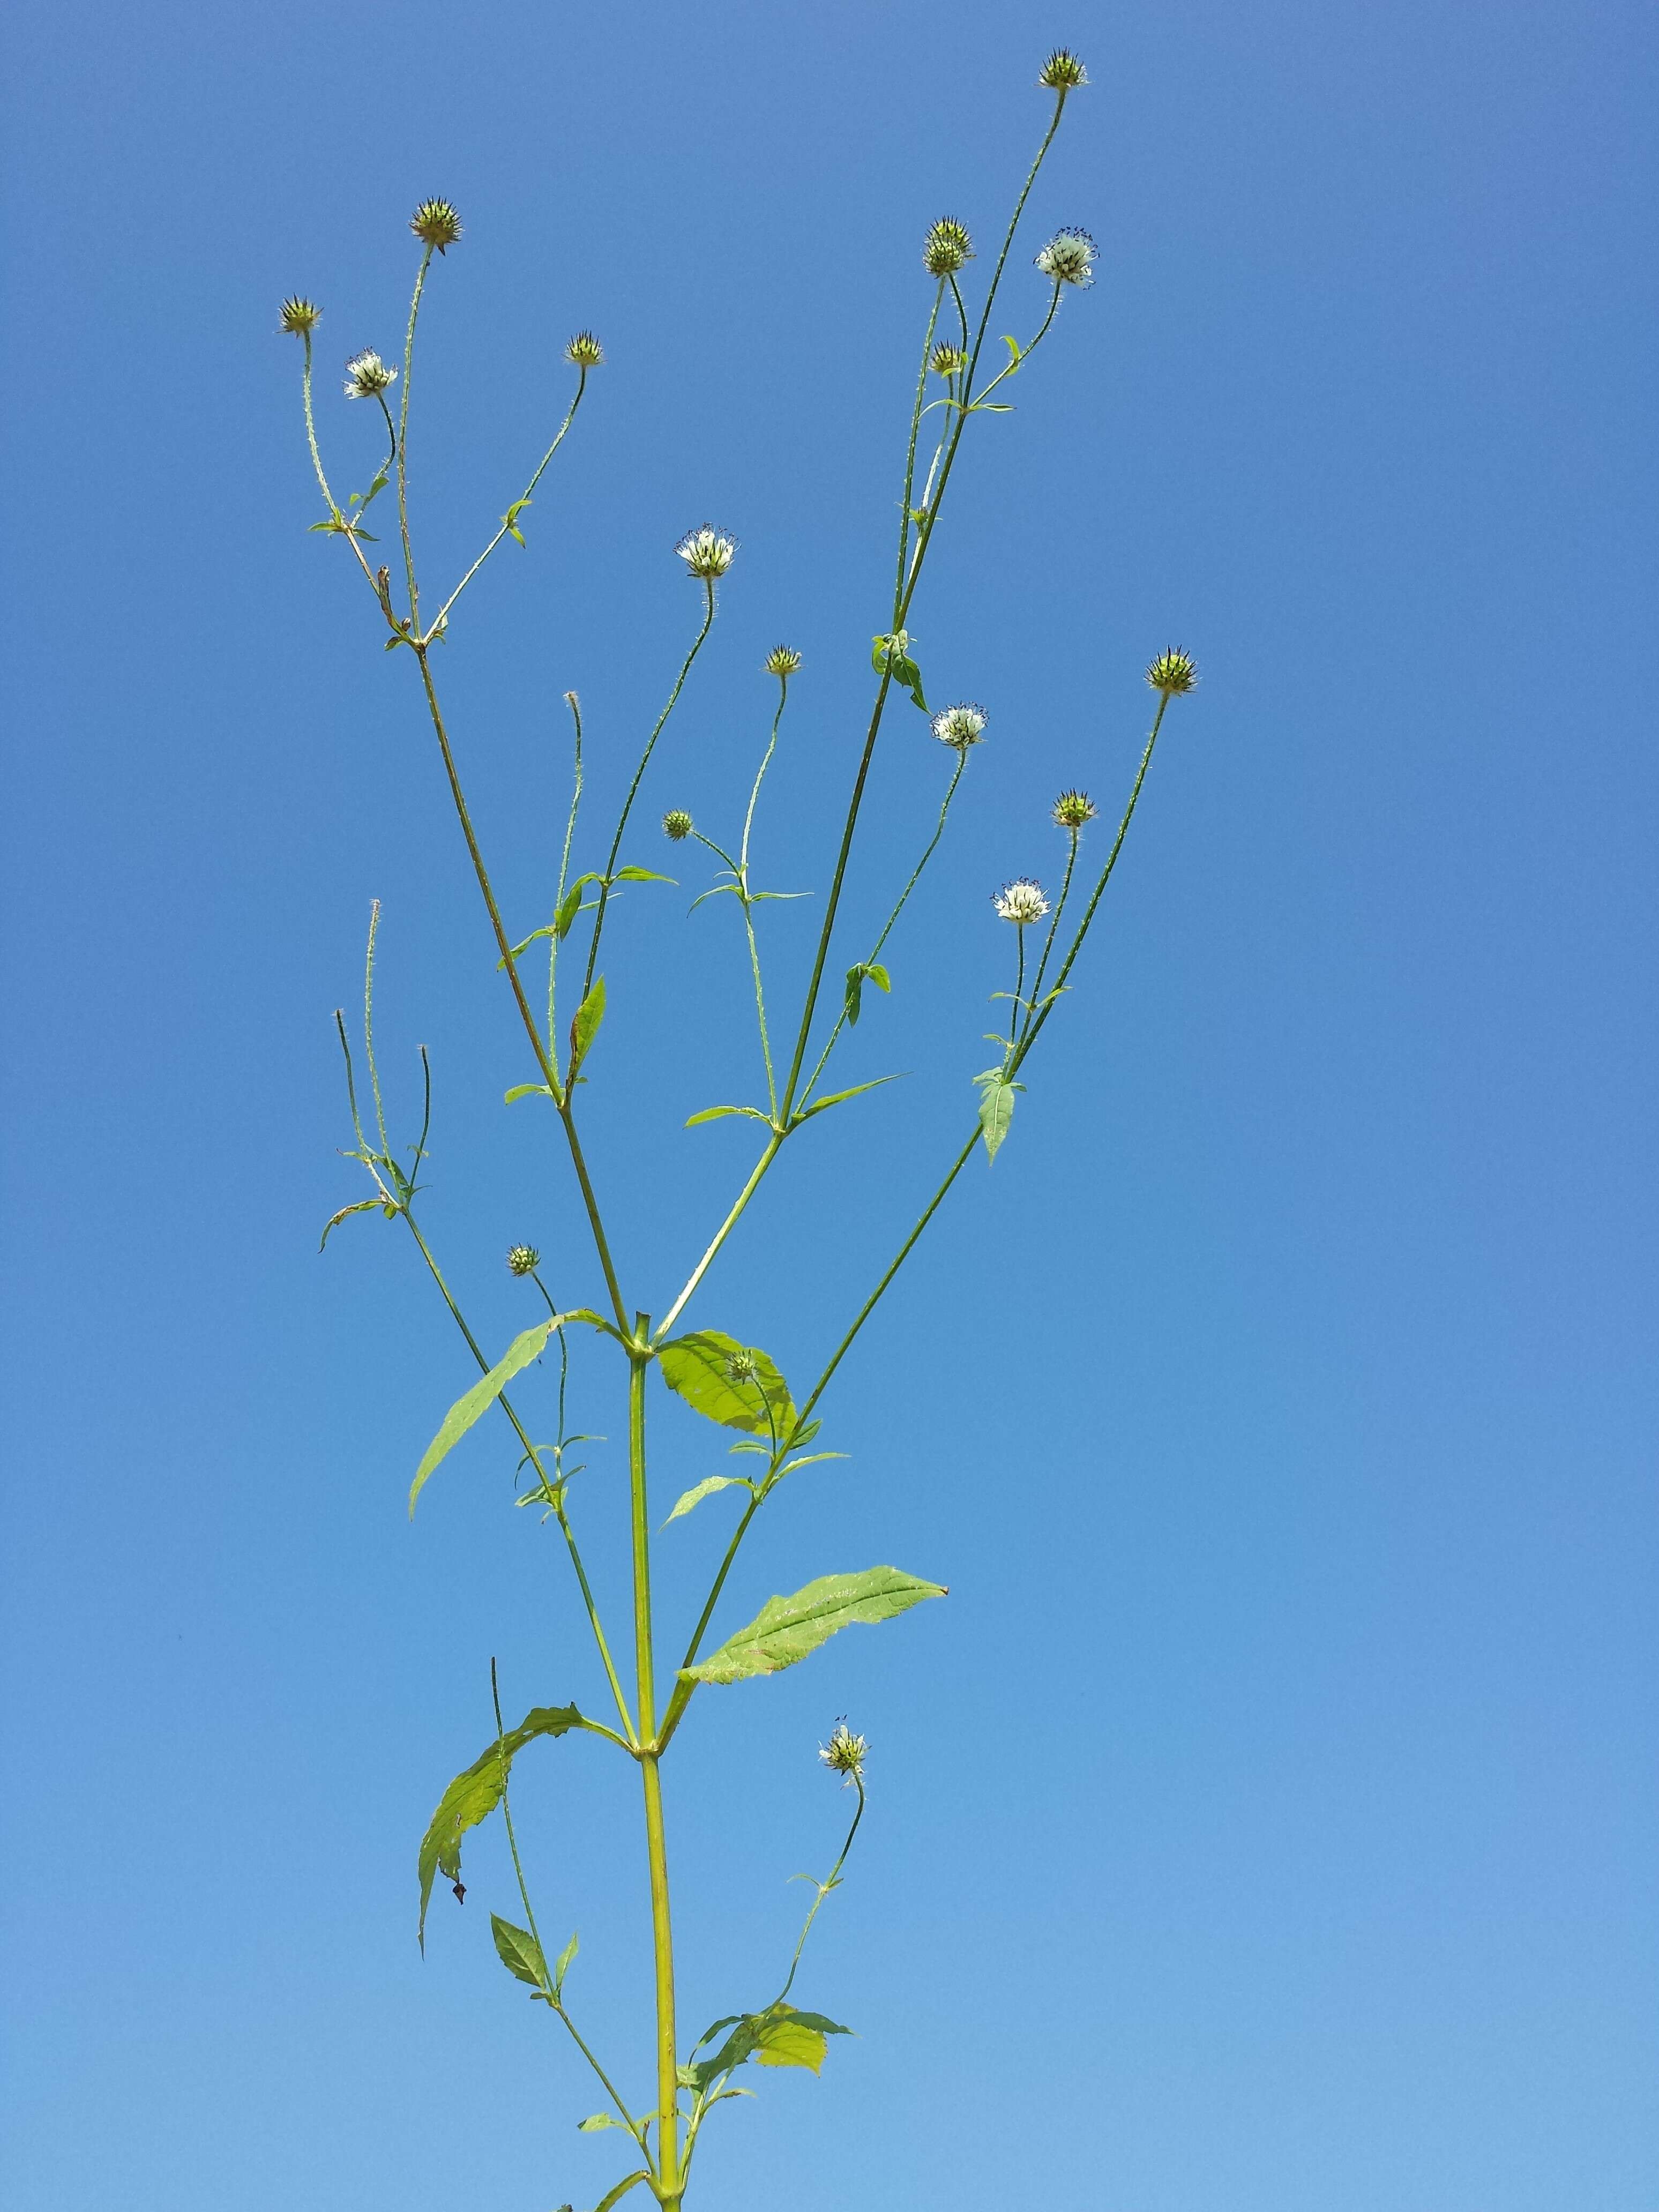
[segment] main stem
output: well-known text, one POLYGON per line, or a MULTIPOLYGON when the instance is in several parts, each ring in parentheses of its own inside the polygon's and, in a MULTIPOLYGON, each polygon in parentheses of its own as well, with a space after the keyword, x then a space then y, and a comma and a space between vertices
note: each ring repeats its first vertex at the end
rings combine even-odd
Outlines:
POLYGON ((656 2194, 665 2212, 678 2212, 684 2185, 681 2168, 673 1950, 656 1717, 650 1579, 650 1529, 646 1483, 645 1391, 649 1360, 650 1317, 636 1313, 630 1351, 629 1429, 636 1674, 636 1696, 652 1913, 657 2021, 658 2145, 656 2194))

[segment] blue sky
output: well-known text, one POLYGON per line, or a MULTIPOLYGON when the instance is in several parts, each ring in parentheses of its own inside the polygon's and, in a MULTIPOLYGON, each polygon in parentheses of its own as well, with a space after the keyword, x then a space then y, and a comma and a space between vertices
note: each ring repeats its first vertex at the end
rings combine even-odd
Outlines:
MULTIPOLYGON (((939 695, 992 715, 948 843, 848 1057, 848 1079, 904 1071, 802 1143, 696 1313, 809 1371, 862 1295, 948 1155, 1006 983, 988 892, 1057 864, 1046 809, 1064 784, 1127 787, 1150 696, 1139 672, 1159 647, 1188 646, 1205 679, 1172 717, 1110 903, 994 1170, 981 1162, 830 1399, 825 1441, 850 1458, 802 1477, 760 1526, 730 1621, 812 1575, 892 1559, 951 1585, 949 1603, 698 1704, 670 1780, 687 2014, 763 1996, 843 1812, 814 1754, 838 1713, 872 1738, 866 1838, 819 1926, 804 1998, 859 2031, 818 2081, 773 2075, 705 2153, 708 2201, 741 2208, 1107 2205, 1113 2212, 1648 2212, 1655 2186, 1652 24, 1632 6, 24 7, 12 31, 9 553, 7 1605, 9 2200, 32 2212, 591 2205, 619 2169, 548 2024, 489 1952, 508 1890, 498 1837, 414 1947, 415 1842, 445 1781, 482 1747, 497 1654, 510 1705, 592 1693, 549 1534, 509 1506, 510 1460, 481 1430, 434 1480, 411 1529, 402 1504, 465 1357, 392 1229, 322 1220, 356 1193, 331 1012, 356 990, 368 902, 382 900, 380 1040, 400 1121, 436 1073, 430 1234, 494 1343, 533 1317, 500 1260, 530 1237, 564 1297, 590 1296, 578 1224, 547 1130, 500 1095, 525 1078, 412 682, 314 520, 297 406, 297 348, 275 335, 277 301, 322 301, 321 419, 340 473, 371 458, 368 412, 335 398, 337 360, 397 341, 416 199, 460 205, 465 244, 436 272, 420 379, 419 514, 437 574, 465 559, 520 482, 565 388, 558 349, 592 324, 610 359, 527 519, 446 648, 443 680, 480 820, 514 918, 544 915, 562 805, 566 687, 588 720, 596 820, 654 713, 696 615, 669 548, 710 518, 744 545, 629 857, 663 806, 729 823, 763 735, 766 650, 805 655, 763 821, 763 865, 780 889, 822 888, 883 623, 903 408, 926 307, 916 245, 936 214, 1001 221, 1041 129, 1048 45, 1065 40, 1092 74, 1032 202, 1029 249, 1060 222, 1101 241, 1100 283, 1067 303, 1015 412, 979 423, 912 627, 939 695)), ((595 1166, 637 1301, 660 1310, 748 1163, 740 1127, 680 1131, 749 1049, 732 915, 683 890, 632 899, 609 953, 608 1057, 588 1106, 595 1166)), ((646 1963, 631 1776, 550 1747, 520 1793, 538 1910, 584 1945, 574 1984, 597 2035, 636 2050, 646 1963)), ((871 914, 909 862, 943 779, 920 716, 901 714, 848 895, 871 914)), ((664 1408, 659 1483, 672 1493, 720 1465, 706 1431, 664 1408)), ((721 1500, 681 1528, 664 1604, 690 1603, 721 1500)), ((616 1437, 614 1379, 589 1349, 578 1360, 580 1424, 616 1437)), ((774 957, 799 964, 812 905, 770 910, 774 957)), ((621 1498, 616 1443, 594 1448, 596 1531, 621 1498)), ((1023 251, 997 328, 1041 312, 1023 251)))

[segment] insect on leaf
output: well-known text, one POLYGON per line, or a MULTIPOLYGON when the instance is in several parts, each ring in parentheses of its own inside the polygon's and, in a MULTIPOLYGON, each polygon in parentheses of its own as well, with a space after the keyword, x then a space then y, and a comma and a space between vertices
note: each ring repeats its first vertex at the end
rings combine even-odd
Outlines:
POLYGON ((417 1861, 420 1886, 419 1939, 423 1950, 424 1924, 434 1879, 440 1871, 453 1883, 459 1881, 462 1838, 494 1810, 501 1798, 503 1771, 525 1745, 540 1736, 557 1738, 582 1725, 582 1717, 576 1706, 533 1708, 519 1725, 489 1744, 484 1753, 447 1786, 422 1839, 417 1861))
POLYGON ((680 1670, 680 1680, 721 1685, 772 1673, 799 1662, 844 1627, 854 1625, 873 1625, 895 1617, 925 1600, 947 1595, 946 1589, 884 1565, 859 1573, 823 1577, 792 1595, 770 1599, 756 1619, 704 1661, 680 1670))

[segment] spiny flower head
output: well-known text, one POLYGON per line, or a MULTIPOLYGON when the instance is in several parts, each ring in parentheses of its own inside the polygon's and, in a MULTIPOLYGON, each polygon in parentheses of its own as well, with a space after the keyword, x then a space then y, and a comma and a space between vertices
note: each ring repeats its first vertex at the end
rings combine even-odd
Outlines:
POLYGON ((1157 656, 1148 666, 1146 674, 1146 683, 1166 698, 1190 692, 1197 682, 1195 666, 1190 656, 1179 648, 1170 648, 1157 656))
POLYGON ((540 1255, 537 1248, 526 1244, 518 1244, 510 1249, 507 1255, 507 1264, 514 1276, 522 1277, 531 1273, 538 1265, 540 1255))
POLYGON ((1062 47, 1056 49, 1051 53, 1040 73, 1037 82, 1040 86, 1064 93, 1087 84, 1089 81, 1082 60, 1070 50, 1062 47))
POLYGON ((1039 921, 1049 911, 1049 902, 1037 882, 1030 878, 1016 878, 1006 884, 992 899, 1000 918, 1023 927, 1039 921))
POLYGON ((585 369, 602 365, 605 358, 599 341, 591 331, 583 331, 572 337, 564 349, 566 359, 573 364, 585 369))
POLYGON ((964 702, 944 709, 933 717, 930 726, 936 739, 961 750, 980 741, 987 725, 988 718, 983 709, 975 702, 964 702))
POLYGON ((921 258, 929 275, 941 278, 957 273, 975 254, 970 235, 965 226, 952 218, 940 218, 931 226, 925 239, 921 258))
POLYGON ((837 1721, 828 1744, 819 1747, 819 1759, 829 1769, 844 1777, 843 1787, 863 1781, 863 1761, 867 1754, 867 1740, 862 1735, 851 1733, 843 1718, 837 1721))
POLYGON ((682 842, 691 835, 694 828, 693 818, 687 811, 674 809, 665 813, 661 825, 665 835, 672 842, 682 842))
POLYGON ((1036 265, 1055 283, 1085 288, 1093 283, 1097 249, 1091 234, 1080 228, 1071 228, 1060 230, 1035 256, 1036 265))
POLYGON ((753 1352, 746 1350, 738 1350, 728 1355, 725 1363, 727 1379, 735 1384, 748 1384, 757 1382, 759 1377, 759 1366, 753 1352))
POLYGON ((765 672, 784 679, 798 672, 801 665, 801 654, 793 648, 780 644, 769 656, 764 665, 765 672))
POLYGON ((304 337, 313 331, 320 319, 321 310, 312 301, 300 295, 294 295, 283 301, 281 309, 281 329, 283 333, 304 337))
POLYGON ((710 581, 724 574, 730 566, 738 544, 735 538, 706 525, 688 532, 675 545, 675 552, 686 562, 690 575, 710 581))
POLYGON ((389 388, 398 374, 396 368, 386 363, 374 350, 367 349, 346 362, 347 380, 344 386, 345 396, 351 398, 363 398, 379 396, 389 388))
POLYGON ((442 253, 462 237, 462 223, 453 204, 444 199, 430 199, 422 203, 410 218, 410 228, 429 246, 442 253))
POLYGON ((1058 825, 1070 831, 1078 831, 1097 815, 1097 809, 1086 793, 1074 788, 1061 793, 1055 801, 1052 811, 1054 819, 1058 825))
POLYGON ((942 343, 935 346, 930 358, 929 366, 934 374, 947 377, 959 373, 967 367, 968 355, 960 346, 942 343))

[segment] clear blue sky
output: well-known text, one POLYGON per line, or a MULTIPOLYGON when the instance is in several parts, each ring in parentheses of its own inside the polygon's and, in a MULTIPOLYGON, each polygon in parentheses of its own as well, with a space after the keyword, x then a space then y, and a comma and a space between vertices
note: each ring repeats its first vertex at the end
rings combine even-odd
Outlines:
MULTIPOLYGON (((951 1585, 950 1602, 708 1698, 672 1780, 688 2012, 713 2016, 764 1995, 802 1893, 785 1879, 833 1854, 840 1801, 814 1747, 842 1711, 871 1736, 873 1809, 801 1986, 850 2023, 823 2077, 764 2076, 707 2147, 706 2200, 800 2212, 1650 2212, 1655 2202, 1653 37, 1634 1, 1066 9, 25 3, 9 34, 7 2198, 20 2212, 539 2212, 592 2203, 617 2168, 606 2140, 577 2136, 592 2098, 488 1950, 508 1873, 493 1834, 473 1856, 471 1896, 414 1947, 413 1848, 447 1778, 483 1747, 491 1652, 511 1704, 592 1695, 592 1681, 549 1536, 508 1506, 502 1441, 483 1431, 404 1515, 413 1461, 466 1378, 462 1351, 391 1227, 354 1220, 317 1256, 322 1221, 356 1193, 330 1024, 356 990, 367 905, 384 899, 381 1024, 399 1113, 429 1045, 438 1085, 428 1222, 493 1342, 532 1317, 500 1255, 529 1237, 564 1297, 589 1295, 569 1194, 524 1077, 410 668, 382 652, 341 547, 313 535, 296 349, 277 301, 302 289, 323 302, 324 430, 343 477, 364 480, 373 424, 335 397, 337 360, 397 339, 415 200, 453 198, 468 228, 436 273, 417 465, 430 561, 453 568, 516 489, 590 323, 610 363, 531 516, 447 648, 443 665, 478 815, 526 929, 544 913, 564 746, 559 695, 582 692, 600 799, 613 793, 689 634, 694 590, 668 552, 706 517, 744 544, 646 821, 677 802, 730 822, 767 709, 757 665, 780 637, 806 657, 763 825, 763 866, 780 888, 822 884, 882 627, 903 406, 925 307, 916 244, 934 216, 1000 220, 1045 112, 1037 64, 1064 39, 1095 82, 1071 113, 1032 210, 1101 242, 1101 277, 1021 380, 1018 412, 980 425, 915 628, 930 685, 994 717, 939 866, 848 1075, 915 1071, 799 1146, 752 1231, 697 1310, 800 1373, 883 1261, 970 1103, 986 994, 1006 982, 988 893, 1004 876, 1053 872, 1065 783, 1124 790, 1146 716, 1151 653, 1172 640, 1198 657, 1203 689, 1172 718, 1107 923, 993 1171, 976 1164, 847 1371, 824 1438, 852 1457, 802 1479, 763 1525, 731 1610, 830 1569, 890 1559, 951 1585)), ((681 1133, 744 1036, 732 915, 641 893, 622 915, 589 1118, 631 1285, 659 1310, 747 1160, 732 1124, 681 1133)), ((521 1796, 541 1909, 583 1959, 574 1987, 607 2045, 637 2026, 645 1990, 632 1778, 577 1745, 529 1762, 521 1796)), ((943 766, 916 715, 894 724, 854 910, 908 860, 943 766)), ((719 1465, 708 1433, 663 1418, 661 1487, 719 1465)), ((683 1528, 674 1606, 716 1541, 719 1500, 683 1528)), ((608 1376, 584 1351, 582 1424, 615 1435, 608 1376)), ((596 1448, 588 1512, 620 1498, 615 1444, 596 1448)), ((799 957, 811 906, 769 921, 782 963, 799 957)), ((1040 283, 1023 260, 1000 327, 1018 328, 1040 283)))

